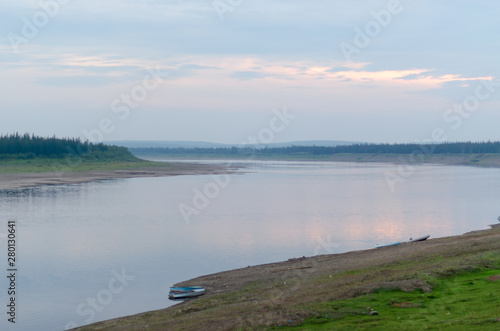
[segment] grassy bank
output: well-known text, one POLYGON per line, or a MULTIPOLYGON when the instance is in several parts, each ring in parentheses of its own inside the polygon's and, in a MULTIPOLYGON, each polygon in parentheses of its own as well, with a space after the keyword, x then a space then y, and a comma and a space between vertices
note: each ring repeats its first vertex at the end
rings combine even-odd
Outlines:
POLYGON ((425 242, 332 255, 293 259, 283 262, 244 268, 201 277, 181 283, 176 285, 199 285, 207 288, 207 294, 203 297, 185 302, 169 308, 98 323, 82 328, 84 330, 216 330, 352 330, 360 329, 387 330, 455 330, 460 328, 470 330, 498 330, 500 326, 500 226, 490 230, 479 231, 459 236, 429 240, 425 242), (369 315, 373 311, 377 311, 377 315, 369 315))
POLYGON ((276 330, 352 330, 359 329, 382 330, 427 330, 431 329, 444 330, 470 329, 491 330, 498 330, 500 326, 500 268, 492 268, 480 267, 470 270, 461 270, 453 271, 451 275, 434 276, 427 279, 433 290, 429 292, 419 289, 409 292, 405 292, 398 288, 389 288, 383 287, 373 289, 373 293, 347 300, 336 300, 307 305, 306 309, 310 311, 313 316, 306 319, 304 323, 296 327, 277 327, 276 330))
POLYGON ((29 160, 4 160, 0 161, 0 173, 33 173, 56 172, 62 171, 67 172, 81 172, 105 170, 130 170, 155 167, 168 167, 172 165, 164 162, 154 162, 137 159, 127 160, 114 159, 94 160, 75 160, 63 158, 36 158, 29 160))
POLYGON ((1 160, 0 165, 0 189, 13 189, 49 185, 78 184, 103 180, 131 178, 158 177, 184 175, 221 174, 232 173, 236 168, 230 168, 223 165, 180 162, 153 162, 136 159, 131 160, 109 159, 78 160, 78 162, 70 162, 66 159, 50 158, 37 158, 29 160, 1 160))

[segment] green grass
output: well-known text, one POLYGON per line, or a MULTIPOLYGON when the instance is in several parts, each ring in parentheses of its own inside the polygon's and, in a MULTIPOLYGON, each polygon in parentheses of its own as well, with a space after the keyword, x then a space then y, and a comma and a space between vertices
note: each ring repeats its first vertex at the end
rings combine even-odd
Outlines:
POLYGON ((305 323, 296 327, 278 327, 277 330, 360 330, 364 329, 377 330, 500 330, 500 280, 489 280, 488 277, 500 275, 500 269, 481 269, 472 272, 462 273, 432 279, 433 289, 429 294, 419 290, 407 293, 396 289, 379 288, 374 290, 372 294, 360 296, 352 299, 310 304, 305 308, 314 312, 314 316, 305 320, 305 323), (369 316, 371 310, 377 311, 378 315, 369 316))
POLYGON ((29 160, 4 160, 0 161, 0 173, 32 173, 55 172, 83 172, 105 170, 128 170, 141 169, 151 167, 169 167, 169 163, 159 162, 153 162, 136 159, 123 160, 119 159, 109 159, 101 160, 97 159, 93 160, 81 159, 51 158, 37 158, 29 160))

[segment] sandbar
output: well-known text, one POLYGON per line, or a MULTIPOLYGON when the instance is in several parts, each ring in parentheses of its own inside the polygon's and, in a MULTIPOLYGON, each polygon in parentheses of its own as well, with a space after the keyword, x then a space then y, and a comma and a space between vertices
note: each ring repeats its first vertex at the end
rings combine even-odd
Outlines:
POLYGON ((83 183, 101 180, 119 179, 126 178, 159 177, 169 176, 188 175, 226 174, 234 172, 235 167, 229 167, 222 165, 212 165, 178 162, 180 163, 170 163, 170 167, 150 167, 128 170, 101 170, 82 172, 51 172, 29 173, 0 173, 0 189, 11 189, 33 187, 44 185, 58 185, 83 183))

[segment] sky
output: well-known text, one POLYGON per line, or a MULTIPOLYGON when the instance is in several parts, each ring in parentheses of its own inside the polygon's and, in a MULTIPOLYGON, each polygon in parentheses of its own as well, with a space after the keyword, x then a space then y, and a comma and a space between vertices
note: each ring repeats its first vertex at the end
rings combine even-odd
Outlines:
POLYGON ((500 41, 500 2, 492 0, 369 0, 64 0, 0 0, 0 133, 26 132, 46 136, 80 137, 92 141, 141 140, 207 141, 233 144, 315 140, 339 140, 373 142, 423 142, 500 140, 500 41))

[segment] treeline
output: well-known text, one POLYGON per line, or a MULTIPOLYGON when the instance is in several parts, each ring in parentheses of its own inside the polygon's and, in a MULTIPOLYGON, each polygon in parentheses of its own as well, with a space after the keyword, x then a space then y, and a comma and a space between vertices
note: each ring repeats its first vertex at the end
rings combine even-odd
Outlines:
POLYGON ((82 141, 78 138, 67 138, 43 137, 27 134, 21 135, 17 133, 8 135, 0 135, 0 159, 22 159, 45 158, 62 158, 68 156, 79 156, 92 159, 107 159, 111 158, 116 159, 135 159, 127 149, 123 147, 113 146, 106 145, 102 143, 91 143, 87 141, 82 141))
POLYGON ((263 148, 247 147, 187 148, 130 148, 131 152, 136 155, 236 155, 240 154, 259 155, 329 155, 347 153, 374 154, 410 154, 414 153, 435 154, 473 154, 500 153, 500 142, 460 142, 433 144, 419 144, 415 143, 403 144, 376 144, 364 143, 349 145, 342 145, 330 147, 318 146, 299 146, 263 148))

